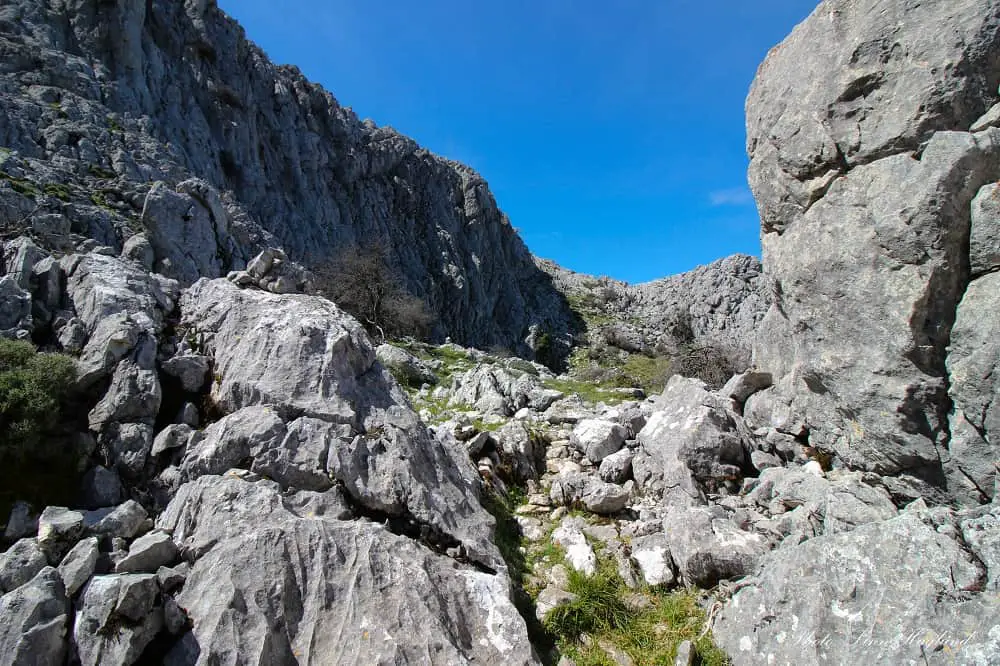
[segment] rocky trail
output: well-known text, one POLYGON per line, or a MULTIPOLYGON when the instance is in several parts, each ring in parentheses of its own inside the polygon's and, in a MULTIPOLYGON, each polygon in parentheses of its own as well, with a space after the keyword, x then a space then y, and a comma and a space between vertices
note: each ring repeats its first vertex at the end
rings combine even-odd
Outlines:
POLYGON ((825 0, 761 65, 747 100, 749 177, 762 218, 763 258, 732 256, 684 274, 640 285, 576 274, 530 255, 478 175, 354 114, 291 67, 275 66, 212 1, 49 1, 0 4, 0 521, 0 665, 262 664, 678 664, 1000 664, 1000 479, 997 322, 1000 260, 1000 1, 825 0), (329 256, 378 244, 399 285, 433 315, 427 340, 381 338, 316 287, 329 256))

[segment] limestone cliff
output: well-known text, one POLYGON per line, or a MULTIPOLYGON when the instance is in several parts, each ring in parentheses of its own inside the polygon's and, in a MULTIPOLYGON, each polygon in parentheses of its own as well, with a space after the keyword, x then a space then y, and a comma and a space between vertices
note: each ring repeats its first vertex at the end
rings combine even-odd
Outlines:
POLYGON ((747 405, 758 427, 774 427, 831 452, 846 466, 900 476, 899 497, 927 495, 974 503, 993 497, 998 430, 995 375, 1000 357, 992 334, 997 307, 997 216, 993 198, 1000 172, 1000 137, 997 86, 1000 81, 1000 2, 985 0, 930 2, 874 0, 825 0, 761 65, 747 101, 749 177, 762 216, 764 270, 776 299, 761 327, 755 350, 755 363, 779 377, 776 387, 747 405))
POLYGON ((556 333, 567 330, 570 320, 567 305, 533 263, 530 253, 498 207, 484 180, 469 168, 434 155, 393 130, 362 120, 293 67, 274 65, 211 0, 181 2, 20 0, 0 6, 0 223, 12 236, 26 228, 48 246, 74 250, 85 237, 116 249, 137 231, 152 235, 157 270, 186 283, 238 269, 264 245, 279 245, 294 259, 312 265, 355 245, 381 244, 411 292, 426 300, 440 321, 436 334, 481 347, 500 346, 522 351, 531 325, 556 333), (205 182, 177 187, 194 176, 205 182))

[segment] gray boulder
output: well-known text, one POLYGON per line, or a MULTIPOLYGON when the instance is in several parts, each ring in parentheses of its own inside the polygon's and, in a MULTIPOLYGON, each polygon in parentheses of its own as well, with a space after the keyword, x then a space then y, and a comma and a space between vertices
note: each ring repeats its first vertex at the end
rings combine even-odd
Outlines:
POLYGON ((68 552, 57 568, 64 583, 67 596, 72 598, 86 583, 95 572, 99 556, 99 538, 91 537, 82 540, 68 552))
POLYGON ((81 663, 85 666, 101 666, 105 664, 133 664, 162 629, 164 622, 156 576, 151 574, 95 576, 85 588, 79 603, 74 626, 74 640, 81 663))
POLYGON ((899 154, 923 147, 935 130, 965 130, 993 104, 1000 67, 993 59, 1000 10, 993 1, 961 0, 944 5, 868 0, 826 0, 769 55, 759 69, 747 101, 747 145, 751 160, 749 180, 758 202, 765 231, 789 228, 824 193, 832 180, 846 171, 894 153, 899 154), (955 39, 940 39, 945 28, 953 34, 955 39))
POLYGON ((51 564, 57 564, 68 551, 77 543, 84 533, 84 516, 79 512, 62 507, 47 507, 39 517, 38 538, 38 545, 46 554, 51 564))
POLYGON ((238 479, 206 476, 184 486, 158 521, 196 561, 176 601, 187 610, 202 659, 225 661, 239 658, 262 663, 320 660, 333 663, 378 663, 386 660, 421 661, 429 652, 444 663, 535 664, 523 620, 507 597, 509 582, 505 574, 490 574, 448 558, 390 531, 382 523, 342 521, 332 517, 313 517, 290 510, 277 485, 264 481, 249 483, 238 479), (342 631, 346 620, 354 629, 342 631), (457 626, 464 627, 461 634, 452 631, 457 626))
POLYGON ((636 564, 646 584, 652 586, 668 586, 674 583, 676 579, 669 543, 666 536, 661 533, 639 536, 632 540, 630 557, 636 564))
POLYGON ((12 276, 7 275, 0 278, 0 336, 13 339, 25 339, 29 337, 33 327, 31 294, 20 287, 12 276))
POLYGON ((150 518, 144 508, 134 500, 128 500, 108 513, 101 515, 87 530, 89 534, 127 539, 134 538, 146 529, 147 522, 150 518))
POLYGON ((630 449, 624 448, 606 457, 601 462, 599 468, 599 475, 602 480, 611 483, 623 483, 629 479, 632 475, 632 463, 635 453, 630 449))
POLYGON ((664 533, 672 558, 676 565, 679 577, 687 584, 710 588, 722 579, 738 578, 754 572, 760 560, 768 552, 768 544, 760 535, 742 530, 723 513, 706 507, 693 507, 671 510, 663 521, 664 533))
POLYGON ((419 386, 423 384, 436 384, 439 380, 432 370, 421 360, 404 349, 390 344, 381 344, 376 349, 376 356, 381 363, 391 370, 394 376, 404 382, 414 386, 419 386))
POLYGON ((864 525, 850 532, 819 537, 790 548, 784 548, 767 557, 760 572, 723 607, 712 630, 717 641, 738 664, 765 663, 929 663, 945 658, 956 663, 991 663, 1000 645, 996 618, 1000 616, 1000 600, 994 595, 973 593, 983 584, 982 566, 949 535, 913 511, 890 520, 864 525))
POLYGON ((0 663, 4 666, 60 666, 65 663, 68 644, 67 637, 70 606, 61 578, 54 568, 46 567, 27 583, 0 597, 0 653, 0 663))
POLYGON ((504 458, 510 462, 515 479, 522 482, 538 477, 540 464, 544 455, 544 444, 535 433, 531 431, 521 422, 513 421, 499 428, 493 435, 498 447, 504 458))
POLYGON ((152 531, 135 540, 130 546, 127 556, 115 564, 115 573, 155 573, 161 567, 171 564, 178 555, 178 550, 170 536, 164 532, 152 531))
POLYGON ((176 280, 185 285, 191 284, 201 277, 216 278, 225 275, 233 266, 234 259, 240 263, 245 262, 231 234, 231 219, 217 191, 209 184, 200 180, 189 180, 179 183, 174 191, 163 182, 155 183, 146 196, 141 219, 154 254, 153 270, 176 280))
MULTIPOLYGON (((861 473, 840 471, 833 472, 826 477, 814 473, 803 467, 790 468, 777 467, 764 470, 747 497, 774 517, 802 508, 799 513, 807 514, 822 523, 822 531, 829 534, 852 530, 860 525, 887 520, 897 515, 896 508, 886 490, 866 484, 861 473)), ((786 537, 795 524, 778 520, 776 530, 786 537)))
POLYGON ((648 490, 669 495, 672 501, 684 504, 702 503, 701 483, 711 488, 740 479, 746 456, 734 416, 721 398, 707 391, 703 382, 674 375, 668 383, 666 390, 657 403, 658 409, 654 411, 637 437, 640 446, 633 461, 633 473, 638 484, 648 490))
POLYGON ((173 356, 161 364, 162 370, 167 374, 179 379, 184 390, 193 393, 199 392, 205 384, 210 365, 209 358, 199 354, 186 353, 173 356))
POLYGON ((594 463, 599 463, 608 456, 620 450, 624 444, 627 433, 624 427, 615 423, 598 419, 586 419, 577 423, 572 432, 570 443, 594 463))
POLYGON ((181 318, 205 334, 206 353, 211 356, 218 381, 214 381, 210 396, 225 411, 268 405, 274 414, 266 418, 266 445, 256 438, 243 440, 248 448, 191 446, 181 466, 188 475, 223 472, 220 459, 231 465, 251 456, 257 468, 280 475, 284 485, 319 490, 338 482, 355 501, 370 510, 406 518, 457 541, 471 559, 496 570, 505 566, 491 539, 494 522, 478 502, 478 476, 462 447, 434 439, 409 406, 408 400, 386 370, 376 362, 373 346, 361 326, 326 299, 302 295, 276 295, 261 291, 243 290, 224 280, 201 280, 184 293, 181 318))
POLYGON ((82 482, 81 503, 85 509, 94 509, 118 505, 122 501, 124 492, 121 482, 117 473, 99 465, 92 468, 85 473, 82 482))
MULTIPOLYGON (((993 1, 959 0, 945 5, 877 0, 826 0, 769 56, 759 70, 747 102, 749 178, 762 217, 764 265, 775 300, 759 331, 754 351, 755 366, 775 376, 771 397, 755 401, 755 419, 835 454, 846 466, 901 477, 902 496, 935 495, 942 501, 979 502, 985 497, 977 486, 986 485, 988 448, 964 427, 969 417, 962 405, 950 421, 947 409, 986 388, 951 381, 949 351, 956 310, 970 280, 986 268, 993 236, 989 185, 999 178, 1000 129, 976 122, 997 100, 1000 5, 993 1)), ((974 304, 955 328, 978 327, 974 304)))
POLYGON ((953 402, 953 408, 949 421, 951 435, 946 466, 952 473, 952 490, 965 489, 969 503, 992 499, 995 480, 998 476, 997 464, 1000 459, 1000 404, 995 397, 1000 394, 1000 324, 996 315, 1000 308, 1000 273, 990 273, 972 281, 959 304, 948 350, 949 394, 953 402))
POLYGON ((22 538, 16 542, 6 551, 0 555, 0 594, 14 590, 32 579, 43 569, 48 565, 48 560, 35 539, 31 538, 22 538))
POLYGON ((33 511, 31 505, 23 501, 18 501, 14 503, 7 521, 3 537, 7 541, 15 541, 22 538, 35 535, 37 531, 38 516, 33 511))

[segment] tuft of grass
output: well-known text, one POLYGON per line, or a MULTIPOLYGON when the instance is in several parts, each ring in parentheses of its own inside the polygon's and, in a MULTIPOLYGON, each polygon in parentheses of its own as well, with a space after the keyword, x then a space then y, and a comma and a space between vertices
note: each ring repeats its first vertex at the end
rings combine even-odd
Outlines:
POLYGON ((589 403, 603 402, 609 405, 617 404, 625 400, 626 396, 614 391, 616 386, 597 383, 565 376, 554 378, 543 379, 543 384, 548 388, 560 391, 567 395, 574 394, 589 403))
POLYGON ((583 634, 595 634, 602 635, 620 631, 628 627, 632 619, 632 613, 624 601, 623 594, 624 585, 617 573, 607 566, 602 566, 593 576, 588 576, 574 569, 570 569, 568 591, 576 595, 574 601, 558 606, 547 614, 544 624, 547 630, 559 637, 577 639, 583 634))
POLYGON ((48 184, 43 187, 43 193, 48 196, 52 196, 64 201, 69 201, 71 194, 69 188, 64 184, 48 184))
POLYGON ((687 639, 694 643, 701 664, 708 666, 724 666, 730 663, 727 656, 714 644, 710 633, 702 634, 706 615, 699 602, 699 593, 694 590, 669 591, 647 588, 638 591, 651 603, 641 610, 636 610, 624 601, 628 590, 610 563, 602 563, 597 572, 589 577, 577 571, 570 571, 568 591, 578 596, 573 601, 553 609, 545 619, 544 626, 554 637, 562 653, 574 659, 579 666, 596 666, 616 662, 600 647, 600 643, 610 644, 627 653, 637 666, 651 666, 673 663, 678 645, 687 639))
POLYGON ((8 182, 14 191, 24 196, 31 198, 35 197, 40 193, 37 187, 31 180, 17 178, 5 172, 0 171, 0 181, 4 181, 8 182))
POLYGON ((671 358, 664 356, 655 356, 651 357, 639 354, 630 354, 625 362, 621 365, 622 377, 619 381, 620 385, 626 387, 640 387, 649 395, 662 392, 673 373, 671 358))

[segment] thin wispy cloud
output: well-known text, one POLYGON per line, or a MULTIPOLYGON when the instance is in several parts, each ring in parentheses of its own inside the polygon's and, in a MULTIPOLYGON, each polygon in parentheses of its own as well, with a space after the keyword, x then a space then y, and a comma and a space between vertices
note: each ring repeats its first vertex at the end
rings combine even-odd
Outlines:
POLYGON ((748 206, 753 204, 754 200, 750 191, 746 187, 716 190, 709 193, 709 204, 714 207, 733 206, 748 206))

